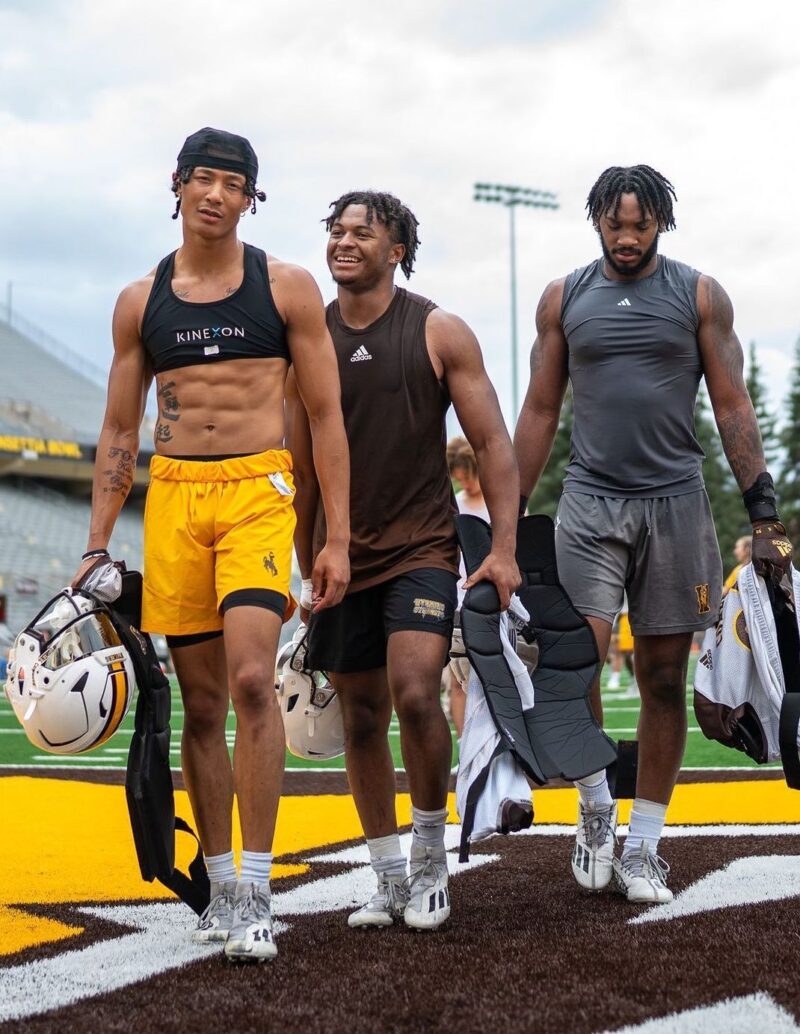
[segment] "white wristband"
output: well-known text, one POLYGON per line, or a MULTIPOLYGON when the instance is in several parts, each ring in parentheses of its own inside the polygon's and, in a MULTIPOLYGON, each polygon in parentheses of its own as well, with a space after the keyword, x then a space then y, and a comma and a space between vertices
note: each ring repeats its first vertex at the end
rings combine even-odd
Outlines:
POLYGON ((307 610, 311 608, 313 596, 312 579, 303 579, 301 583, 300 607, 307 610))

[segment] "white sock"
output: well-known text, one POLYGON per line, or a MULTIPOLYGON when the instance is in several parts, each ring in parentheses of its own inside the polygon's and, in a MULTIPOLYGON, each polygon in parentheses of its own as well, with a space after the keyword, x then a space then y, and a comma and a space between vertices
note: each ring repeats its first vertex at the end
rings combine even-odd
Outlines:
POLYGON ((399 835, 395 833, 377 838, 367 839, 367 844, 370 854, 370 858, 373 869, 378 875, 385 874, 392 877, 405 878, 406 874, 406 860, 401 850, 400 845, 399 835))
POLYGON ((205 861, 211 887, 211 897, 215 896, 219 891, 221 885, 225 883, 236 882, 237 876, 233 851, 213 856, 205 855, 205 861))
POLYGON ((660 837, 662 833, 666 815, 667 805, 642 799, 637 797, 634 801, 630 819, 629 831, 624 843, 622 855, 623 859, 640 852, 642 841, 647 840, 649 853, 656 853, 660 837))
POLYGON ((448 812, 446 808, 434 811, 425 811, 412 806, 413 840, 427 849, 444 850, 444 843, 445 825, 448 812))
POLYGON ((579 791, 580 797, 584 805, 592 804, 602 808, 609 807, 614 803, 609 788, 605 770, 588 776, 583 779, 576 781, 575 785, 579 791))
POLYGON ((620 686, 620 672, 612 672, 609 677, 607 688, 612 689, 618 689, 620 686))
POLYGON ((269 881, 273 857, 272 853, 242 850, 241 857, 240 874, 239 879, 241 883, 253 883, 259 885, 267 884, 269 881))

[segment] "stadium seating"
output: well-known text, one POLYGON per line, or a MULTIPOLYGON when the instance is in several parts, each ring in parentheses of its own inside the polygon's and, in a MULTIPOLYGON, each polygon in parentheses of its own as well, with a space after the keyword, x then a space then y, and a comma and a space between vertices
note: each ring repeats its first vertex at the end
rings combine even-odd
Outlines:
MULTIPOLYGON (((8 625, 16 631, 73 575, 86 544, 90 515, 89 500, 74 498, 29 480, 0 478, 0 575, 8 603, 8 625)), ((129 567, 140 568, 142 561, 142 512, 133 504, 129 504, 120 515, 110 547, 114 558, 125 560, 129 567)))

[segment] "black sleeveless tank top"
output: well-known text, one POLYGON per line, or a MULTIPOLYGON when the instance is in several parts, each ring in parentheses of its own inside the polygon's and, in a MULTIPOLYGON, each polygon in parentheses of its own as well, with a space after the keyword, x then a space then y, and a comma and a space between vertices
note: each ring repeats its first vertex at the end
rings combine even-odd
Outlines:
POLYGON ((179 368, 235 359, 281 358, 291 362, 286 339, 286 328, 277 310, 270 290, 266 256, 263 251, 244 243, 244 273, 241 285, 232 295, 221 300, 194 303, 181 300, 172 290, 175 252, 162 259, 157 268, 154 283, 145 310, 142 323, 142 341, 156 374, 179 368))
MULTIPOLYGON (((457 574, 457 549, 453 518, 456 508, 446 461, 446 414, 451 399, 436 376, 426 346, 425 322, 436 304, 398 287, 388 309, 366 329, 354 329, 343 323, 336 300, 326 308, 327 321, 336 351, 341 382, 343 415, 350 450, 351 472, 351 578, 349 591, 367 588, 404 573, 426 567, 442 569, 457 574)), ((315 546, 319 549, 324 542, 324 528, 319 521, 315 546)))

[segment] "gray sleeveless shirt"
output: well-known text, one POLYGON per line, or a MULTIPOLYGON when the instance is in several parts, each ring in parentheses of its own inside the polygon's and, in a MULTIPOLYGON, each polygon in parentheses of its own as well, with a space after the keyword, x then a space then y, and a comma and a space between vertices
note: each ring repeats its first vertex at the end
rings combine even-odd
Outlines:
POLYGON ((602 258, 566 277, 560 319, 568 346, 568 363, 574 403, 574 422, 564 491, 623 498, 676 496, 703 488, 701 466, 704 455, 695 435, 694 410, 698 387, 703 371, 697 339, 699 320, 696 297, 699 272, 684 264, 658 255, 657 269, 651 276, 633 281, 611 280, 604 274, 602 258))

